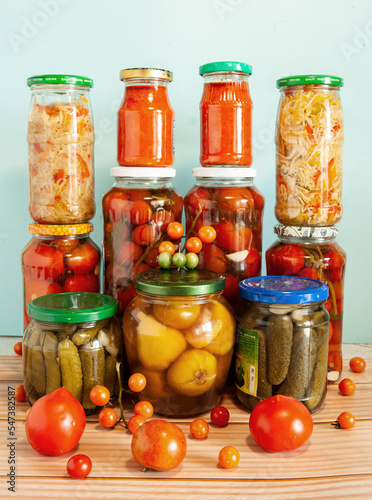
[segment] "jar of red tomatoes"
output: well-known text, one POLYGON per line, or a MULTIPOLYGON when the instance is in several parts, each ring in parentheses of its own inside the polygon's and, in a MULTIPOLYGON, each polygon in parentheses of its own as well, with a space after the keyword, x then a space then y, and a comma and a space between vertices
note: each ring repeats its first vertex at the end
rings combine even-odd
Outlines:
POLYGON ((279 239, 266 251, 266 266, 268 275, 294 275, 321 280, 329 286, 329 296, 325 305, 330 315, 329 332, 328 378, 329 383, 335 382, 341 377, 342 365, 342 335, 345 267, 346 263, 346 252, 334 241, 338 232, 336 227, 294 227, 278 225, 274 229, 279 239))
POLYGON ((117 160, 120 166, 157 166, 162 167, 171 166, 174 162, 174 141, 173 137, 174 127, 174 112, 169 100, 167 87, 174 77, 171 71, 153 68, 132 68, 120 71, 120 78, 125 84, 125 91, 123 100, 118 113, 118 153, 117 160))
POLYGON ((211 167, 207 168, 195 168, 192 173, 196 179, 196 183, 186 195, 184 202, 187 233, 191 228, 196 235, 201 227, 206 225, 214 227, 217 235, 213 243, 204 243, 199 255, 199 268, 209 269, 225 276, 225 284, 224 295, 235 307, 239 302, 239 294, 238 285, 241 280, 260 275, 261 269, 262 237, 262 223, 264 204, 264 198, 257 188, 252 184, 257 172, 252 168, 237 168, 211 167))
POLYGON ((326 75, 300 75, 283 78, 277 81, 277 86, 281 92, 277 118, 276 137, 276 198, 275 215, 280 223, 293 226, 330 226, 340 221, 342 216, 342 150, 344 133, 342 109, 339 90, 343 83, 342 78, 326 75))
POLYGON ((104 279, 104 292, 117 298, 119 302, 119 313, 123 314, 125 308, 136 294, 133 284, 134 277, 143 271, 158 267, 157 259, 159 252, 159 246, 162 241, 170 239, 167 234, 167 228, 170 222, 181 222, 182 215, 183 199, 175 190, 172 184, 172 179, 177 172, 172 168, 133 168, 113 167, 111 171, 111 176, 116 177, 113 186, 104 196, 102 202, 104 221, 104 258, 105 262, 104 279))
POLYGON ((200 162, 202 166, 232 165, 239 166, 250 166, 252 162, 252 149, 251 145, 252 135, 252 103, 249 91, 248 79, 252 72, 251 66, 245 63, 230 61, 224 61, 205 64, 199 68, 199 73, 204 79, 204 89, 200 104, 201 122, 201 147, 200 162))
POLYGON ((34 235, 31 240, 23 250, 21 256, 23 282, 24 328, 31 320, 27 313, 27 305, 33 300, 41 296, 65 292, 100 292, 100 263, 101 255, 99 249, 89 236, 93 229, 93 224, 87 223, 76 225, 59 225, 29 224, 29 232, 34 235))
POLYGON ((87 222, 93 218, 95 212, 94 191, 94 130, 89 91, 93 84, 92 80, 84 77, 68 75, 41 75, 28 78, 27 85, 31 88, 32 94, 28 122, 28 148, 30 195, 29 211, 31 216, 36 222, 51 224, 77 224, 87 222))

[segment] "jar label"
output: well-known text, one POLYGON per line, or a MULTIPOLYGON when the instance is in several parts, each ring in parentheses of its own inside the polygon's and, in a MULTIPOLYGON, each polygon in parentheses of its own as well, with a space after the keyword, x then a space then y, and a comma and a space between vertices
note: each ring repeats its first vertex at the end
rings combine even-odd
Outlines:
POLYGON ((235 385, 242 391, 253 396, 257 396, 258 375, 258 343, 259 335, 257 331, 247 329, 239 326, 237 330, 236 352, 235 361, 235 385))

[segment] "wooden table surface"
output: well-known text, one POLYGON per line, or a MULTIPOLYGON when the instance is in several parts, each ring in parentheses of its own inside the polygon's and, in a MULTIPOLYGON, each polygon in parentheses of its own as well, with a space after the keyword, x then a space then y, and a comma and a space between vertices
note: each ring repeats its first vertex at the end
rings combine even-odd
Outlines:
MULTIPOLYGON (((372 359, 367 359, 367 369, 361 374, 352 373, 348 367, 348 359, 344 360, 343 377, 351 377, 357 385, 354 395, 346 397, 338 393, 337 385, 329 387, 326 399, 321 409, 313 415, 314 429, 311 439, 298 450, 273 454, 266 452, 258 447, 249 433, 248 421, 249 415, 235 398, 233 388, 227 388, 221 403, 229 409, 231 417, 227 428, 218 428, 212 425, 207 440, 199 441, 190 437, 189 424, 192 419, 170 419, 178 424, 187 437, 187 454, 182 464, 172 471, 160 472, 145 472, 133 460, 130 450, 131 434, 120 426, 114 429, 105 429, 100 426, 96 416, 87 418, 87 426, 78 446, 71 452, 61 457, 45 457, 34 451, 27 442, 24 430, 25 413, 29 403, 16 403, 16 493, 9 492, 7 482, 9 450, 7 446, 9 435, 7 419, 7 389, 21 383, 22 375, 21 357, 16 356, 0 356, 0 498, 106 499, 188 499, 192 500, 215 499, 319 499, 372 499, 372 359), (89 477, 83 480, 72 480, 66 473, 66 461, 76 453, 87 454, 92 459, 93 467, 89 477), (225 445, 235 446, 240 452, 240 463, 235 469, 225 470, 218 465, 218 452, 225 445), (357 419, 355 427, 348 430, 335 430, 331 425, 342 411, 352 411, 357 419)), ((203 416, 209 422, 209 413, 203 416)))

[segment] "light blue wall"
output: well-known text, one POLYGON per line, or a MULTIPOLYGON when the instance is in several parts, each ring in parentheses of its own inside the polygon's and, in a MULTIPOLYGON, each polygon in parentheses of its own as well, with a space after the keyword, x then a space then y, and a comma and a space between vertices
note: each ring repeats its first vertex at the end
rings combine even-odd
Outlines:
POLYGON ((372 233, 371 228, 372 174, 372 42, 372 3, 367 0, 352 1, 344 0, 264 0, 16 0, 2 0, 0 24, 1 98, 0 128, 1 147, 0 216, 0 275, 1 335, 20 335, 22 331, 22 303, 20 252, 30 238, 27 228, 30 218, 28 214, 28 177, 26 131, 30 93, 26 85, 26 77, 42 73, 65 73, 86 75, 94 79, 92 98, 96 131, 96 191, 97 213, 93 221, 96 227, 93 238, 98 244, 102 239, 101 197, 112 185, 108 170, 116 163, 116 112, 123 94, 123 85, 119 80, 119 69, 136 66, 152 66, 171 69, 174 73, 174 81, 170 86, 170 98, 176 113, 176 186, 183 196, 193 184, 191 169, 198 165, 199 147, 199 104, 203 81, 198 75, 198 65, 215 60, 242 60, 254 66, 250 84, 254 108, 253 130, 254 164, 258 171, 257 185, 267 199, 264 221, 264 250, 273 242, 275 170, 274 121, 278 99, 275 83, 277 78, 296 73, 328 73, 345 77, 345 86, 341 91, 345 121, 344 168, 344 216, 339 228, 338 243, 349 253, 346 281, 344 342, 371 342, 372 233))

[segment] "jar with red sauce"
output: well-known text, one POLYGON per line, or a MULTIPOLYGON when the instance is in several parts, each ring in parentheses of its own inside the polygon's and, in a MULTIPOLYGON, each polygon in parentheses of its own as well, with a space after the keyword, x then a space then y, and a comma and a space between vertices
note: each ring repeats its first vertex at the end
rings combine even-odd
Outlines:
POLYGON ((31 319, 27 313, 27 306, 29 302, 41 296, 65 292, 100 292, 100 268, 101 254, 98 247, 89 236, 93 229, 93 223, 72 225, 61 225, 29 224, 29 232, 34 235, 31 240, 22 251, 21 258, 23 283, 24 328, 30 323, 31 319))
POLYGON ((192 228, 195 236, 202 225, 210 225, 215 228, 217 235, 216 240, 209 244, 205 243, 199 255, 199 267, 217 272, 225 277, 225 288, 223 294, 235 308, 239 302, 239 294, 238 285, 241 280, 252 277, 259 276, 261 272, 262 234, 262 221, 264 205, 264 198, 257 188, 252 184, 257 172, 252 168, 212 167, 210 168, 195 168, 192 173, 196 179, 196 183, 186 195, 184 202, 187 232, 192 228))
POLYGON ((133 68, 120 71, 120 78, 125 84, 125 91, 123 100, 118 113, 118 150, 117 161, 120 166, 141 166, 164 167, 171 166, 174 162, 174 141, 173 137, 174 123, 174 112, 168 97, 168 84, 173 78, 172 72, 166 70, 153 68, 133 68))
POLYGON ((328 383, 333 383, 340 379, 342 368, 342 336, 344 289, 344 280, 346 260, 346 253, 335 241, 338 231, 336 227, 299 227, 278 225, 273 228, 279 239, 266 251, 266 266, 268 275, 293 275, 320 280, 329 286, 329 296, 325 305, 330 315, 329 332, 328 383))
POLYGON ((119 302, 119 314, 123 314, 125 308, 136 295, 133 283, 135 276, 143 271, 153 268, 159 268, 157 261, 159 246, 162 241, 170 239, 167 234, 167 228, 170 222, 181 222, 182 215, 183 199, 175 190, 172 184, 172 179, 177 172, 172 168, 133 168, 113 167, 110 173, 115 179, 113 186, 104 196, 102 202, 104 221, 104 258, 105 262, 104 277, 104 293, 115 297, 119 302))
POLYGON ((200 164, 205 167, 223 165, 244 166, 249 167, 252 162, 252 103, 249 90, 248 79, 252 72, 251 66, 245 63, 231 61, 208 63, 199 68, 199 73, 204 79, 204 90, 200 104, 201 122, 201 145, 200 164))

